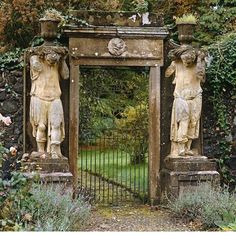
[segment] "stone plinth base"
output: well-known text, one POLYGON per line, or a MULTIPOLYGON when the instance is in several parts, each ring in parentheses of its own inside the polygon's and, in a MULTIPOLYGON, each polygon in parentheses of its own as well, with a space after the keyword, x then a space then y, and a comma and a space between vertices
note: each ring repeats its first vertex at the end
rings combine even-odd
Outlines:
POLYGON ((64 173, 60 172, 49 173, 41 172, 36 172, 38 173, 32 172, 26 172, 22 174, 29 178, 39 178, 39 181, 45 183, 66 183, 71 184, 72 182, 73 175, 69 172, 64 173), (37 176, 38 174, 38 177, 37 176))
POLYGON ((63 172, 61 173, 69 172, 69 166, 68 159, 42 159, 36 158, 34 159, 30 159, 26 161, 21 163, 22 169, 24 172, 39 171, 51 173, 54 172, 63 172))
POLYGON ((21 162, 21 168, 24 175, 29 178, 35 178, 41 182, 56 183, 72 183, 72 175, 69 171, 69 165, 68 160, 67 158, 61 159, 52 159, 47 156, 48 158, 43 159, 38 157, 26 156, 28 158, 23 158, 21 159, 26 160, 21 162))
POLYGON ((215 186, 220 185, 220 176, 216 169, 216 163, 210 160, 203 156, 189 156, 173 158, 169 156, 164 161, 164 168, 162 169, 160 174, 161 184, 162 199, 163 201, 166 197, 171 198, 180 196, 185 190, 193 188, 203 182, 211 182, 215 186))

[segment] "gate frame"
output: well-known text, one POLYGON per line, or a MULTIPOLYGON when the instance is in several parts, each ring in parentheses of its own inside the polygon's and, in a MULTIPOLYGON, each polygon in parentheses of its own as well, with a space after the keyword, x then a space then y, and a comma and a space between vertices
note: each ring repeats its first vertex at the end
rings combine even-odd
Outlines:
POLYGON ((152 206, 155 201, 159 200, 161 191, 160 186, 161 143, 161 69, 164 65, 164 41, 168 34, 166 27, 145 27, 107 26, 83 27, 68 27, 63 31, 69 39, 70 82, 69 89, 69 160, 70 170, 73 175, 73 186, 76 190, 78 183, 78 168, 77 164, 79 145, 78 147, 79 135, 78 131, 79 119, 79 67, 84 65, 95 66, 114 66, 118 67, 123 66, 140 66, 144 67, 146 66, 150 68, 149 79, 149 156, 148 162, 149 172, 149 199, 152 206), (128 51, 125 55, 117 56, 112 55, 106 52, 107 48, 107 44, 111 39, 119 37, 128 44, 128 51), (138 52, 134 55, 128 52, 133 46, 138 52), (149 46, 153 44, 156 47, 149 46), (156 54, 152 51, 156 50, 156 54))

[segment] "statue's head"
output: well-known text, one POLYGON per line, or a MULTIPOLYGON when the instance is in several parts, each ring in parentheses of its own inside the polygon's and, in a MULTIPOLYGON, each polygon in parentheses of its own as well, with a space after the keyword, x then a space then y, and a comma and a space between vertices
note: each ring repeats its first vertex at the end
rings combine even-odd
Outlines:
POLYGON ((59 62, 60 56, 60 55, 54 52, 51 52, 45 55, 45 61, 50 65, 54 65, 59 62))
POLYGON ((192 65, 193 65, 196 60, 196 51, 194 49, 190 50, 192 49, 188 50, 184 52, 180 55, 180 57, 183 63, 186 67, 188 67, 192 65))

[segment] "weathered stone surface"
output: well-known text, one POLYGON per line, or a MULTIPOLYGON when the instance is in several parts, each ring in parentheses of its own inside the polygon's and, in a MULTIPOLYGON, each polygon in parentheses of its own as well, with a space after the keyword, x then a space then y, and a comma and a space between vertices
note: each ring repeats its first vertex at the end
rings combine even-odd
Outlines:
POLYGON ((22 169, 29 172, 37 170, 41 172, 53 173, 54 172, 60 172, 64 173, 69 172, 69 167, 68 160, 66 159, 44 159, 34 158, 36 159, 25 161, 27 162, 22 162, 22 169))
POLYGON ((186 156, 190 155, 195 156, 201 153, 193 147, 193 140, 199 139, 201 108, 202 110, 202 90, 201 85, 205 80, 205 54, 199 50, 194 48, 189 44, 184 43, 169 52, 169 56, 172 60, 171 64, 165 72, 165 77, 169 77, 175 74, 173 84, 175 84, 173 108, 172 109, 170 138, 171 142, 171 155, 177 157, 178 155, 182 156, 186 156))
MULTIPOLYGON (((69 80, 69 69, 65 59, 68 55, 68 49, 55 42, 57 35, 58 25, 61 21, 46 12, 42 19, 40 19, 41 29, 41 35, 44 40, 43 45, 29 48, 26 53, 30 67, 30 84, 26 84, 26 88, 31 86, 30 95, 30 109, 25 112, 29 119, 32 130, 32 136, 35 140, 37 144, 37 147, 35 151, 42 153, 49 153, 51 158, 56 159, 62 158, 63 156, 61 152, 61 144, 65 137, 65 124, 63 107, 61 97, 60 79, 69 80)), ((46 154, 45 158, 49 158, 46 154)))
POLYGON ((14 86, 14 91, 15 91, 20 94, 21 94, 22 97, 23 91, 23 85, 22 81, 17 81, 15 85, 14 86))
POLYGON ((116 27, 88 27, 90 28, 77 29, 73 31, 71 30, 64 31, 69 35, 75 32, 75 36, 70 38, 70 43, 69 47, 70 53, 73 59, 77 60, 78 63, 82 65, 119 66, 152 66, 163 65, 163 39, 167 36, 168 32, 166 28, 162 27, 157 28, 155 27, 124 27, 120 28, 116 27), (125 47, 119 51, 118 55, 111 54, 108 47, 111 41, 117 38, 122 38, 122 42, 125 47))
POLYGON ((6 97, 6 94, 5 89, 2 89, 0 92, 0 101, 4 101, 6 97))
POLYGON ((209 171, 216 170, 216 162, 213 160, 206 159, 208 158, 204 156, 185 156, 187 157, 183 157, 175 158, 168 157, 164 160, 164 164, 165 168, 166 168, 173 171, 209 171))
POLYGON ((220 185, 220 176, 217 170, 216 162, 214 160, 210 160, 204 156, 189 156, 173 158, 174 157, 167 156, 164 160, 163 164, 163 168, 160 174, 161 181, 162 201, 165 201, 165 196, 172 197, 177 197, 181 195, 185 190, 193 188, 201 183, 205 182, 209 182, 213 185, 220 185))
MULTIPOLYGON (((72 15, 87 22, 88 24, 96 26, 100 26, 104 25, 109 26, 130 26, 134 27, 145 26, 162 26, 164 25, 163 16, 159 14, 150 13, 146 13, 142 14, 135 12, 111 12, 85 11, 73 10, 69 12, 72 15)), ((70 24, 75 24, 76 26, 76 21, 71 20, 70 24)))
MULTIPOLYGON (((40 181, 46 183, 56 182, 61 183, 66 183, 71 184, 72 182, 73 175, 69 172, 63 173, 63 172, 45 173, 42 172, 37 174, 39 174, 40 181)), ((29 178, 33 178, 35 177, 35 173, 30 173, 24 173, 25 176, 29 178)))
POLYGON ((5 113, 9 114, 17 112, 17 111, 19 108, 16 100, 5 100, 3 103, 2 109, 6 112, 5 113))

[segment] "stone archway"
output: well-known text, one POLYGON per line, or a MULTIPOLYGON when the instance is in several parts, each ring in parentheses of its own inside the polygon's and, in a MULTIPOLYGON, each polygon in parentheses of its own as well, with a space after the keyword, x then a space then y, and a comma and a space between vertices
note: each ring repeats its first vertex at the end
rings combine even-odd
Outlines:
POLYGON ((79 123, 78 114, 78 104, 79 96, 78 92, 79 78, 79 67, 84 65, 95 66, 142 66, 150 67, 149 84, 149 197, 152 204, 160 197, 160 179, 159 172, 160 172, 161 134, 161 69, 164 65, 164 41, 168 34, 168 32, 160 22, 160 18, 156 15, 149 15, 148 21, 148 25, 145 25, 144 19, 137 14, 127 13, 95 13, 76 11, 72 11, 73 15, 77 17, 82 18, 93 24, 93 27, 78 27, 76 24, 67 26, 64 32, 69 39, 70 65, 70 88, 69 92, 70 96, 69 123, 69 154, 70 169, 73 174, 76 184, 78 176, 77 160, 78 146, 78 127, 79 123), (114 19, 109 24, 103 19, 114 19))

